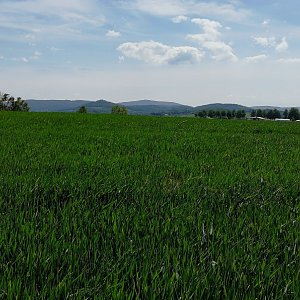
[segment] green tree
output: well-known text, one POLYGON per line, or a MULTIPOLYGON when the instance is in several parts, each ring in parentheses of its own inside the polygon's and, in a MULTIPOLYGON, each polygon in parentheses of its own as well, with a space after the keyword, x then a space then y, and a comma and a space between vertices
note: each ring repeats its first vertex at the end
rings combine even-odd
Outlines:
POLYGON ((229 112, 228 110, 226 115, 228 119, 232 119, 232 113, 229 109, 229 112))
POLYGON ((261 109, 258 109, 256 112, 256 116, 259 117, 263 117, 263 113, 261 109))
POLYGON ((29 107, 26 101, 19 97, 15 99, 15 98, 6 93, 4 94, 0 94, 0 110, 9 111, 25 111, 25 112, 29 111, 29 107))
POLYGON ((300 114, 299 109, 295 108, 291 108, 289 112, 288 118, 292 120, 299 120, 300 118, 300 114))
POLYGON ((288 119, 289 113, 288 109, 285 109, 283 113, 283 117, 286 119, 288 119))
POLYGON ((128 115, 128 111, 127 108, 119 105, 114 105, 112 108, 111 114, 112 112, 112 114, 121 115, 128 115))
POLYGON ((274 118, 275 120, 276 118, 279 119, 282 117, 280 111, 276 109, 275 108, 273 112, 274 118))
POLYGON ((252 110, 251 113, 251 117, 256 117, 256 110, 252 110))
POLYGON ((77 112, 80 113, 87 113, 87 110, 85 106, 81 106, 78 110, 77 112))
POLYGON ((209 110, 208 115, 208 117, 212 118, 216 116, 216 114, 214 110, 209 110))
POLYGON ((204 118, 206 117, 205 111, 199 111, 196 115, 197 117, 204 118))
POLYGON ((266 117, 269 119, 274 119, 274 117, 273 110, 268 110, 266 114, 266 117))
POLYGON ((244 110, 238 110, 236 113, 236 118, 239 119, 245 118, 246 114, 244 110))

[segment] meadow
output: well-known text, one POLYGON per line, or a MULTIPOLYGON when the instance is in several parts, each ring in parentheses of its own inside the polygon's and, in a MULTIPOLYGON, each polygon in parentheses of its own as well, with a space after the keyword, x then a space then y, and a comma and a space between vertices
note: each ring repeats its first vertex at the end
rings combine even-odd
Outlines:
POLYGON ((191 118, 169 118, 56 113, 26 113, 0 112, 0 299, 300 299, 300 123, 287 123, 228 120, 211 120, 191 118))

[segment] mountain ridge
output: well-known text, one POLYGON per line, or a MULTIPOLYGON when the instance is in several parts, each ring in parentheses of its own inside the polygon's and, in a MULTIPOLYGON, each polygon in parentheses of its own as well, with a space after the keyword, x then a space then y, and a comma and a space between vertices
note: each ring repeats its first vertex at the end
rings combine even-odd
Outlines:
POLYGON ((254 109, 260 109, 264 110, 275 109, 282 111, 289 107, 267 106, 255 106, 251 107, 242 105, 235 103, 223 103, 219 102, 194 106, 186 105, 175 102, 161 101, 151 100, 147 99, 121 102, 117 103, 102 99, 96 101, 84 100, 43 100, 29 99, 27 102, 31 111, 36 112, 75 112, 82 106, 86 106, 87 110, 92 113, 104 113, 106 114, 111 112, 111 108, 115 105, 120 105, 124 106, 128 109, 128 113, 134 115, 191 115, 202 110, 245 110, 247 113, 254 109))

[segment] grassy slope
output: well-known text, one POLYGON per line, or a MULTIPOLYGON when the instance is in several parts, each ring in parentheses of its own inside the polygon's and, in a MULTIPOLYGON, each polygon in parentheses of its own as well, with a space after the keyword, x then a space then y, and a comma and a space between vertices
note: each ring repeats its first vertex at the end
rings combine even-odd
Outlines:
POLYGON ((124 299, 142 298, 155 299, 205 299, 209 298, 222 299, 300 298, 299 274, 300 202, 300 125, 295 123, 284 124, 272 122, 261 122, 172 118, 128 117, 70 114, 0 113, 0 146, 0 273, 0 298, 33 298, 55 299, 68 297, 81 299, 85 298, 124 299))

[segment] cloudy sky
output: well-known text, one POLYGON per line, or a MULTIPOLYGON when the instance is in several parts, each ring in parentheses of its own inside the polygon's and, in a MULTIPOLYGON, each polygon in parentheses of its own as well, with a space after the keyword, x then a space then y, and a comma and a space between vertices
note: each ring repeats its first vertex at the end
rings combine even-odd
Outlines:
POLYGON ((213 102, 231 102, 249 105, 271 105, 300 106, 300 4, 298 0, 218 0, 212 1, 188 0, 0 0, 0 91, 27 98, 46 99, 105 99, 115 102, 128 100, 149 99, 172 101, 193 105, 198 105, 213 102))

